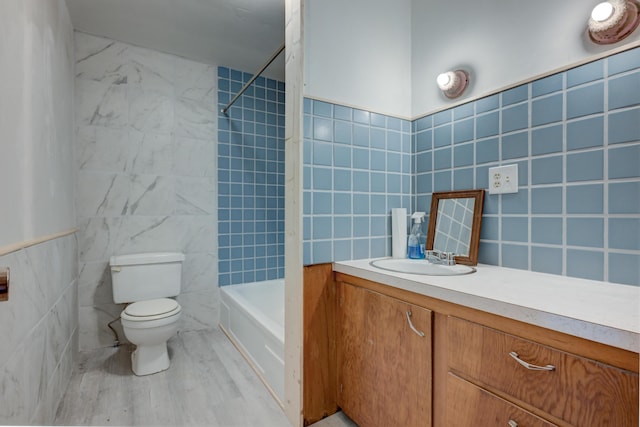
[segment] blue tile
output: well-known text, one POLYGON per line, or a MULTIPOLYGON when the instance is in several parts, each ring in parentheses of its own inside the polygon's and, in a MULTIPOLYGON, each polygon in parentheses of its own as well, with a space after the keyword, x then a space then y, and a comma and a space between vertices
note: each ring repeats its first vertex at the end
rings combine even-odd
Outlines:
POLYGON ((451 125, 446 125, 444 126, 438 127, 434 129, 434 148, 446 146, 451 145, 451 125))
POLYGON ((552 157, 538 158, 531 160, 532 170, 532 184, 544 184, 561 183, 563 179, 563 163, 562 156, 554 156, 552 157))
POLYGON ((303 216, 303 240, 307 241, 311 239, 311 218, 307 216, 303 216))
POLYGON ((386 149, 386 132, 384 129, 372 128, 370 130, 370 148, 386 149))
POLYGON ((360 123, 368 125, 370 124, 370 113, 367 111, 357 109, 353 109, 352 111, 353 119, 354 122, 360 123))
POLYGON ((387 150, 386 158, 387 156, 387 169, 385 169, 389 172, 401 172, 402 168, 402 162, 401 155, 397 153, 389 152, 387 150))
POLYGON ((610 214, 640 214, 640 181, 636 181, 632 182, 609 182, 608 197, 609 202, 608 207, 610 214))
POLYGON ((387 117, 387 129, 390 130, 401 131, 402 129, 402 120, 398 118, 392 117, 388 116, 390 117, 387 117))
POLYGON ((351 148, 347 146, 337 145, 333 145, 333 158, 334 166, 338 167, 342 167, 351 168, 351 148))
POLYGON ((354 148, 352 152, 353 167, 357 169, 369 169, 369 150, 361 148, 354 148))
POLYGON ((562 90, 563 86, 563 73, 559 73, 537 80, 532 83, 532 96, 537 97, 543 95, 548 94, 562 90))
POLYGON ((640 140, 640 108, 636 108, 630 110, 609 114, 608 141, 609 145, 620 143, 638 141, 640 140))
POLYGON ((557 248, 552 248, 533 246, 531 248, 531 270, 538 272, 558 275, 562 274, 563 261, 562 250, 557 248))
POLYGON ((567 76, 567 85, 569 88, 575 86, 585 83, 591 82, 603 78, 604 74, 604 60, 598 60, 569 70, 566 72, 567 76))
POLYGON ((331 120, 315 117, 313 119, 313 138, 316 140, 332 141, 333 137, 332 128, 332 122, 331 120))
POLYGON ((351 123, 344 122, 340 121, 334 121, 334 142, 346 144, 351 144, 352 140, 352 127, 351 123))
POLYGON ((528 127, 528 104, 522 104, 507 108, 503 108, 502 113, 502 132, 509 132, 521 129, 524 129, 528 127))
POLYGON ((533 188, 531 191, 532 196, 531 207, 532 214, 561 214, 563 211, 563 187, 544 187, 542 188, 533 188))
POLYGON ((476 145, 476 164, 480 164, 485 163, 494 162, 499 160, 499 141, 496 137, 488 140, 477 141, 475 145, 476 145))
POLYGON ((313 164, 317 165, 332 166, 332 144, 317 142, 313 144, 313 164))
POLYGON ((432 170, 432 157, 433 155, 431 151, 427 152, 421 153, 416 156, 416 172, 419 173, 428 172, 432 170))
POLYGON ((337 119, 341 120, 352 121, 352 110, 351 108, 339 105, 334 105, 334 118, 337 119))
POLYGON ((529 142, 528 131, 502 136, 502 160, 524 157, 528 157, 528 150, 529 142))
POLYGON ((563 222, 562 218, 542 217, 532 217, 532 234, 531 239, 532 243, 562 245, 563 227, 563 222))
POLYGON ((476 101, 476 114, 478 114, 489 111, 497 109, 499 106, 499 94, 495 94, 481 99, 476 101))
POLYGON ((387 186, 387 190, 386 188, 387 193, 401 193, 401 175, 397 174, 387 173, 389 174, 386 174, 387 186))
POLYGON ((384 173, 380 173, 372 172, 370 175, 370 191, 376 193, 374 192, 380 193, 386 191, 386 177, 384 173))
POLYGON ((454 108, 453 111, 454 120, 459 120, 468 117, 473 116, 474 112, 474 104, 472 103, 467 103, 454 108))
POLYGON ((459 168, 454 170, 454 190, 461 190, 474 189, 474 173, 473 168, 467 168, 461 169, 459 168))
POLYGON ((504 267, 522 269, 528 269, 528 247, 523 245, 502 244, 502 266, 504 267))
POLYGON ((332 109, 332 104, 327 103, 322 101, 314 100, 313 101, 313 114, 316 116, 321 116, 330 118, 333 116, 332 109))
POLYGON ((333 261, 332 256, 332 241, 319 241, 317 242, 312 242, 312 263, 315 264, 331 262, 333 261))
POLYGON ((371 246, 370 250, 371 254, 371 257, 381 257, 390 255, 389 245, 391 240, 384 237, 379 238, 371 238, 371 246))
POLYGON ((353 217, 353 237, 369 237, 369 216, 365 217, 353 217))
POLYGON ((325 168, 315 167, 312 172, 313 174, 313 189, 318 190, 332 190, 332 172, 330 168, 325 168))
POLYGON ((438 126, 447 123, 451 122, 451 120, 452 114, 450 109, 448 109, 437 113, 433 115, 434 119, 434 126, 438 126))
POLYGON ((524 217, 512 217, 502 216, 502 241, 528 242, 528 218, 524 217))
POLYGON ((359 171, 355 170, 352 171, 353 181, 353 191, 365 192, 369 192, 369 175, 370 175, 368 171, 359 171))
POLYGON ((567 123, 567 150, 573 150, 594 147, 602 146, 604 141, 604 120, 602 116, 595 117, 567 123))
MULTIPOLYGON (((367 238, 365 239, 359 239, 353 240, 353 255, 354 259, 359 259, 370 258, 369 245, 369 239, 367 238)), ((367 235, 368 237, 368 230, 367 235)))
POLYGON ((430 129, 432 126, 433 117, 432 115, 420 118, 415 121, 416 131, 419 132, 423 130, 430 129))
POLYGON ((352 228, 351 230, 352 222, 350 216, 338 216, 334 218, 334 223, 333 238, 352 238, 352 228))
POLYGON ((416 194, 420 194, 431 193, 433 190, 433 184, 432 179, 433 177, 431 173, 427 174, 420 174, 416 176, 416 194))
POLYGON ((325 215, 331 214, 332 210, 332 198, 330 192, 314 192, 312 196, 313 202, 313 215, 325 215))
POLYGON ((499 116, 498 112, 494 112, 487 114, 483 115, 476 118, 476 138, 482 138, 499 134, 499 116))
POLYGON ((537 126, 561 121, 563 117, 563 97, 561 93, 543 98, 532 101, 532 125, 537 126))
POLYGON ((500 210, 500 199, 499 195, 491 195, 487 194, 484 199, 483 214, 498 214, 500 210))
POLYGON ((529 164, 528 160, 524 160, 522 161, 518 161, 513 163, 516 164, 518 168, 518 181, 519 187, 521 187, 529 185, 528 179, 529 171, 529 164))
POLYGON ((640 286, 640 254, 631 254, 609 253, 609 274, 608 281, 615 283, 640 286))
POLYGON ((604 110, 604 84, 602 82, 569 91, 567 91, 567 118, 569 119, 583 116, 591 114, 602 113, 604 110))
POLYGON ((370 113, 370 118, 371 126, 386 128, 386 116, 380 114, 374 113, 370 113))
POLYGON ((609 103, 609 110, 632 106, 640 104, 640 71, 632 74, 627 75, 609 80, 609 91, 608 95, 609 103))
POLYGON ((370 128, 366 126, 354 125, 353 128, 353 144, 358 146, 365 147, 369 147, 370 142, 370 138, 369 134, 370 128))
POLYGON ((230 76, 230 71, 228 67, 224 67, 220 66, 218 68, 218 76, 222 78, 227 78, 227 80, 230 76))
POLYGON ((492 265, 499 265, 499 245, 496 243, 485 242, 481 241, 479 247, 478 256, 478 260, 480 263, 492 265))
POLYGON ((304 115, 303 122, 303 136, 305 139, 309 139, 313 138, 313 121, 312 116, 308 115, 304 115))
MULTIPOLYGON (((386 233, 386 226, 387 218, 383 216, 372 216, 370 219, 370 236, 384 236, 386 233)), ((384 207, 382 210, 384 211, 384 207)))
POLYGON ((566 187, 566 210, 568 214, 603 214, 603 184, 591 184, 589 185, 574 185, 566 187))
POLYGON ((640 48, 636 48, 612 56, 608 58, 608 72, 610 76, 635 69, 640 67, 640 48))
POLYGON ((303 214, 308 215, 312 213, 311 205, 312 205, 311 199, 312 201, 312 195, 310 191, 304 191, 303 194, 303 214))
POLYGON ((585 181, 592 180, 603 180, 604 154, 603 150, 597 150, 595 151, 583 152, 567 155, 566 166, 566 178, 567 182, 585 181))
POLYGON ((487 189, 488 187, 488 170, 490 166, 480 166, 476 167, 476 188, 482 188, 487 189))
POLYGON ((451 148, 446 148, 444 149, 434 150, 434 169, 436 170, 447 169, 451 168, 451 148))
POLYGON ((426 150, 430 150, 432 147, 432 130, 428 130, 416 134, 416 152, 421 152, 426 150))
POLYGON ((456 168, 466 166, 473 165, 474 161, 474 143, 469 143, 471 144, 458 145, 454 147, 454 165, 456 168))
POLYGON ((443 171, 434 173, 434 192, 451 191, 452 189, 452 180, 451 171, 443 171))
POLYGON ((366 214, 366 215, 370 214, 369 195, 367 194, 353 194, 353 210, 354 214, 366 214))
POLYGON ((370 155, 371 166, 371 170, 384 171, 386 168, 386 155, 384 151, 375 150, 371 150, 370 155))
POLYGON ((484 240, 499 240, 499 218, 497 217, 484 216, 482 220, 481 234, 480 238, 484 240))
POLYGON ((520 189, 517 193, 503 194, 502 197, 502 214, 528 214, 528 190, 524 189, 520 189))
POLYGON ((312 219, 312 233, 313 239, 324 239, 331 238, 332 232, 332 217, 328 216, 314 216, 312 219))
POLYGON ((640 218, 609 218, 609 248, 618 249, 631 250, 640 251, 640 218))
POLYGON ((342 261, 351 260, 351 248, 352 240, 337 240, 333 242, 333 255, 334 253, 333 260, 336 261, 342 261))
POLYGON ((333 173, 334 191, 351 191, 351 171, 344 169, 334 169, 333 173))
POLYGON ((454 122, 454 143, 459 143, 469 141, 473 139, 474 135, 474 118, 465 120, 454 122))
POLYGON ((604 248, 604 220, 601 218, 567 218, 567 245, 574 246, 580 246, 598 248, 604 248))
POLYGON ((604 280, 604 256, 603 252, 597 251, 589 251, 573 249, 568 249, 566 253, 567 265, 567 269, 566 273, 568 276, 600 281, 604 280))
POLYGON ((518 103, 524 101, 528 99, 528 86, 529 85, 525 84, 502 92, 502 104, 503 108, 506 106, 518 103))
POLYGON ((608 150, 609 179, 624 178, 634 178, 640 176, 640 145, 636 145, 632 146, 627 146, 616 148, 612 148, 608 150))
POLYGON ((562 124, 548 127, 534 129, 532 133, 532 141, 531 145, 532 155, 540 155, 554 153, 563 151, 563 129, 562 124))
POLYGON ((386 133, 387 145, 387 149, 390 151, 402 152, 402 149, 401 135, 399 132, 391 131, 387 131, 386 133))

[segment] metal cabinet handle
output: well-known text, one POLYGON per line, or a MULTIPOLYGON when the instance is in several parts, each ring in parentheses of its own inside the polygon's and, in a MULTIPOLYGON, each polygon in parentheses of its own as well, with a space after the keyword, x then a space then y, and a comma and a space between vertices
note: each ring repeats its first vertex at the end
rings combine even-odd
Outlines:
POLYGON ((510 427, 518 427, 518 423, 517 422, 513 420, 509 420, 508 425, 510 427))
POLYGON ((406 313, 407 319, 410 327, 412 331, 413 331, 418 335, 421 337, 425 337, 425 333, 416 329, 412 322, 411 318, 412 314, 410 310, 409 309, 406 313))
POLYGON ((530 370, 539 371, 553 371, 555 370, 555 366, 551 365, 542 366, 530 364, 531 363, 526 362, 519 358, 519 355, 515 352, 513 351, 508 354, 521 365, 526 368, 530 370))

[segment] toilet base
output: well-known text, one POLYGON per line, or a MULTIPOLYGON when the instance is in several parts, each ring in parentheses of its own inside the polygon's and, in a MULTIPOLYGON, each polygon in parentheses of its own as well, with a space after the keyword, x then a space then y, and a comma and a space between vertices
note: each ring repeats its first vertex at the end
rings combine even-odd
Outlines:
POLYGON ((166 342, 161 343, 163 344, 148 346, 137 346, 136 350, 131 355, 132 369, 135 375, 140 376, 148 375, 160 372, 168 369, 170 364, 166 342))

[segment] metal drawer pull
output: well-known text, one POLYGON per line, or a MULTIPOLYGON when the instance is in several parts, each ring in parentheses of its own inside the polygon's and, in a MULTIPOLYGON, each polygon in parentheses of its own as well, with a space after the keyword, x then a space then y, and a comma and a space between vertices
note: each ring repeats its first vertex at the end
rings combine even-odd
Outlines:
POLYGON ((517 422, 513 420, 509 420, 508 425, 510 427, 518 427, 518 423, 517 422))
POLYGON ((541 366, 531 364, 520 359, 518 354, 517 353, 512 351, 508 354, 521 365, 530 370, 541 371, 553 371, 555 370, 555 366, 551 365, 541 366))
POLYGON ((413 331, 418 335, 421 337, 425 337, 425 333, 416 329, 412 322, 411 318, 412 314, 410 310, 409 309, 406 313, 407 319, 410 327, 412 331, 413 331))

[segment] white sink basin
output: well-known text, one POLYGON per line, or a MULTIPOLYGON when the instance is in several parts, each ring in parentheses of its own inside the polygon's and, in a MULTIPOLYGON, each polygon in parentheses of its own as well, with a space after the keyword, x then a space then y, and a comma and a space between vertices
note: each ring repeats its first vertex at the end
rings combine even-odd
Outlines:
POLYGON ((413 274, 437 276, 446 276, 470 274, 477 270, 473 267, 457 264, 452 266, 435 264, 425 260, 404 259, 396 258, 384 258, 371 261, 370 265, 374 267, 389 271, 413 274))

